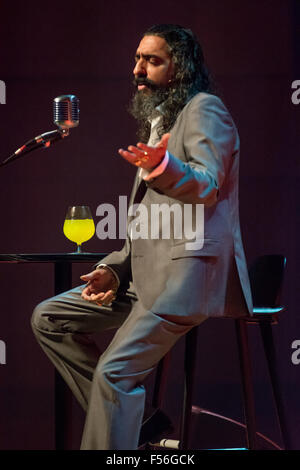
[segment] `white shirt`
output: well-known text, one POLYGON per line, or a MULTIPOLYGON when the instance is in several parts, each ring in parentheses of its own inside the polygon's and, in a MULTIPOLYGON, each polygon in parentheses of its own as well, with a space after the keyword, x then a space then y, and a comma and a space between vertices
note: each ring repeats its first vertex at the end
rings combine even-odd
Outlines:
MULTIPOLYGON (((154 170, 150 171, 140 168, 138 176, 146 181, 149 181, 163 173, 168 163, 169 159, 169 154, 167 150, 164 157, 161 162, 154 170)), ((151 120, 151 128, 150 137, 148 143, 149 146, 154 146, 160 140, 157 134, 156 135, 154 129, 162 118, 162 114, 158 114, 155 118, 151 120)), ((118 283, 118 288, 120 284, 120 280, 116 272, 111 267, 101 263, 97 266, 98 268, 105 267, 111 271, 114 275, 118 283)), ((160 107, 157 107, 158 111, 161 111, 160 107)))
MULTIPOLYGON (((151 172, 145 169, 141 168, 140 169, 139 173, 139 177, 145 180, 146 181, 148 181, 158 176, 163 173, 168 163, 169 159, 169 154, 167 150, 163 159, 159 165, 153 170, 151 172)), ((153 136, 154 130, 154 129, 162 118, 162 114, 158 114, 151 122, 151 128, 150 137, 148 143, 148 145, 153 146, 158 142, 159 137, 157 136, 153 136)), ((156 108, 160 111, 161 111, 160 107, 156 108)))

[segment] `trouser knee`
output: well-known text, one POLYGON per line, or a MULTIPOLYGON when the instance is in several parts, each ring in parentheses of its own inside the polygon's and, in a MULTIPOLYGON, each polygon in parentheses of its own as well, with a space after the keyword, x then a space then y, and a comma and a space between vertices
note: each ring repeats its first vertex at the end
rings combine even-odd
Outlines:
POLYGON ((58 322, 54 322, 49 313, 50 309, 49 308, 52 301, 43 301, 35 307, 31 319, 31 325, 33 330, 36 335, 40 331, 47 331, 51 332, 56 331, 60 331, 62 325, 58 325, 58 322))

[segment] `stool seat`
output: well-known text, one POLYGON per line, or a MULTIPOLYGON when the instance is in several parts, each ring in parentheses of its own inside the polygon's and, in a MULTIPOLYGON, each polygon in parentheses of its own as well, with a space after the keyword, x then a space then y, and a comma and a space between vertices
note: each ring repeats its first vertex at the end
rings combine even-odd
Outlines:
MULTIPOLYGON (((249 277, 254 307, 252 316, 242 316, 238 318, 228 318, 235 322, 235 326, 243 391, 246 441, 248 449, 258 449, 255 410, 251 361, 248 340, 247 325, 259 325, 264 352, 268 368, 272 389, 277 418, 285 450, 291 448, 291 439, 287 423, 276 365, 276 353, 273 340, 272 325, 278 324, 278 317, 285 309, 280 301, 286 262, 285 255, 265 255, 258 258, 249 270, 249 277)), ((189 331, 185 337, 184 368, 184 396, 179 445, 179 449, 189 449, 192 411, 193 406, 192 401, 194 384, 196 373, 198 333, 200 329, 197 325, 189 331)), ((166 384, 167 371, 170 359, 170 352, 159 362, 153 396, 153 406, 162 407, 164 391, 166 384)))
POLYGON ((272 324, 276 324, 278 323, 278 319, 277 315, 285 310, 285 306, 280 306, 276 307, 253 307, 253 315, 251 316, 246 317, 245 319, 248 324, 254 323, 256 324, 264 320, 273 322, 272 323, 272 324))

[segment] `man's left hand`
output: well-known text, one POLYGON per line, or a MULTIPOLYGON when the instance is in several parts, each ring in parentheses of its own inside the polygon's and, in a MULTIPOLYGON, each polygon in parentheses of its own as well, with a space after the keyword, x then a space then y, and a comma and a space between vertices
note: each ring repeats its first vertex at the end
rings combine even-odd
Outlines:
POLYGON ((164 157, 167 149, 168 141, 170 137, 170 132, 162 136, 161 140, 157 143, 155 147, 149 146, 140 142, 135 146, 129 145, 128 150, 119 149, 119 154, 126 160, 130 163, 134 165, 142 168, 146 170, 150 171, 160 164, 164 157))

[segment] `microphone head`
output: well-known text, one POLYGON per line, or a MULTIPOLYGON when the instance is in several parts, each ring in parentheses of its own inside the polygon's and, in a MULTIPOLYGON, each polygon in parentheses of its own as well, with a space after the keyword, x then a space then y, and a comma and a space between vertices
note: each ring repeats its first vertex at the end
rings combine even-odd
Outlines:
POLYGON ((54 113, 54 123, 58 126, 63 129, 68 129, 73 127, 77 127, 79 124, 79 102, 78 98, 74 95, 63 95, 54 99, 53 107, 54 113))

